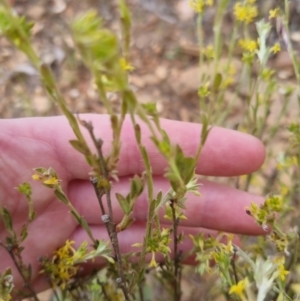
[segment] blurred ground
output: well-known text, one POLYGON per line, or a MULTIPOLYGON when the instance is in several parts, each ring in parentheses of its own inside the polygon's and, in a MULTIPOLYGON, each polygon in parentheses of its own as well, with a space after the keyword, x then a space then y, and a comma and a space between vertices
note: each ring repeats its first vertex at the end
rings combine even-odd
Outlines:
MULTIPOLYGON (((196 19, 188 4, 188 0, 128 0, 132 12, 133 28, 131 63, 135 68, 130 77, 130 82, 140 101, 144 102, 155 101, 162 117, 186 121, 199 121, 199 111, 197 91, 200 77, 198 65, 198 52, 195 25, 196 19)), ((35 23, 33 30, 33 43, 44 61, 50 64, 57 77, 60 86, 71 109, 76 112, 106 113, 94 88, 91 76, 75 54, 74 47, 67 24, 78 14, 90 8, 97 9, 103 17, 105 26, 118 31, 119 27, 117 6, 116 1, 98 0, 79 1, 71 0, 14 0, 14 9, 35 23)), ((15 50, 5 39, 0 38, 0 118, 12 118, 34 116, 45 116, 61 114, 56 106, 51 103, 40 84, 39 79, 34 69, 23 55, 15 50)), ((206 281, 212 285, 212 279, 207 279, 199 284, 199 278, 188 272, 183 281, 184 300, 206 300, 206 281)), ((292 63, 286 51, 282 52, 273 58, 272 65, 277 69, 277 76, 285 82, 295 85, 292 63)), ((300 0, 293 0, 291 4, 291 21, 292 39, 296 46, 300 43, 300 0)), ((213 41, 213 18, 216 11, 212 8, 207 10, 204 18, 205 42, 206 46, 213 41)), ((268 15, 268 10, 276 5, 276 0, 262 0, 258 2, 261 15, 268 15)), ((237 102, 227 123, 229 127, 234 127, 243 102, 237 102)), ((225 19, 225 24, 223 28, 225 40, 231 34, 232 16, 229 12, 225 19)), ((112 95, 112 100, 117 111, 119 107, 118 99, 112 95)), ((237 57, 233 62, 239 68, 238 50, 237 57)), ((276 41, 276 34, 272 33, 270 38, 276 41)), ((272 110, 281 110, 275 104, 272 110)), ((158 287, 157 292, 161 295, 162 288, 158 287)), ((48 300, 48 294, 40 300, 48 300)), ((233 96, 229 90, 227 97, 233 96)), ((230 89, 233 93, 234 86, 230 89)), ((210 70, 201 70, 206 72, 210 70)))
MULTIPOLYGON (((130 84, 141 102, 155 101, 162 117, 186 121, 199 121, 199 108, 197 92, 200 80, 200 74, 198 66, 198 52, 195 25, 196 19, 186 0, 129 0, 129 4, 133 14, 133 33, 131 53, 131 63, 135 68, 130 77, 130 84)), ((33 43, 44 61, 50 64, 57 77, 60 86, 71 109, 75 112, 106 113, 95 90, 92 78, 74 51, 74 46, 68 28, 68 24, 75 16, 88 9, 96 8, 103 17, 105 26, 119 32, 118 12, 116 1, 94 0, 85 1, 57 0, 14 0, 14 7, 16 11, 35 23, 33 30, 33 43)), ((0 43, 0 113, 2 118, 11 118, 29 116, 41 116, 61 114, 56 106, 51 103, 40 84, 39 79, 35 71, 22 54, 14 50, 2 37, 0 43)), ((292 65, 291 61, 286 51, 282 51, 273 59, 272 63, 283 82, 295 83, 292 65)), ((297 46, 300 39, 299 22, 300 0, 293 0, 291 4, 291 20, 292 38, 297 46)), ((213 42, 213 20, 215 12, 214 7, 206 10, 203 20, 204 30, 204 41, 207 46, 213 42)), ((227 127, 235 128, 244 105, 243 95, 232 108, 229 118, 225 122, 227 127)), ((258 1, 261 16, 267 16, 270 8, 274 7, 277 1, 273 0, 258 1)), ((228 12, 222 29, 224 40, 231 35, 233 16, 228 12)), ((271 114, 281 110, 281 104, 279 99, 275 99, 272 107, 271 114)), ((235 50, 237 57, 232 61, 235 68, 240 69, 239 51, 235 50)), ((226 91, 226 101, 232 99, 235 85, 226 91)), ((119 100, 112 94, 111 100, 118 111, 119 100)), ((269 39, 277 42, 277 34, 273 31, 269 39)), ((201 70, 201 74, 210 72, 205 65, 201 70)), ((226 61, 226 51, 224 51, 224 65, 226 61)), ((236 2, 232 0, 231 7, 236 2)), ((238 74, 235 82, 238 83, 238 74)))
MULTIPOLYGON (((131 62, 135 69, 132 73, 130 79, 131 84, 141 102, 155 101, 160 112, 163 117, 187 121, 197 121, 199 116, 197 91, 199 84, 198 54, 195 25, 195 17, 188 4, 188 0, 130 0, 129 2, 133 16, 133 33, 131 57, 131 62)), ((94 89, 91 77, 83 65, 74 54, 74 46, 67 26, 68 22, 81 12, 91 8, 97 9, 104 19, 104 24, 118 32, 119 27, 116 1, 95 0, 83 1, 59 0, 14 0, 14 9, 35 23, 33 30, 33 41, 43 60, 51 65, 59 81, 62 90, 71 108, 76 112, 105 112, 94 89)), ((41 87, 35 71, 23 55, 16 51, 2 38, 0 42, 0 113, 2 118, 12 118, 25 116, 48 115, 60 114, 57 108, 53 106, 41 87)), ((280 72, 280 76, 284 79, 293 77, 291 61, 283 51, 274 62, 280 72)), ((207 10, 204 18, 205 42, 208 46, 213 40, 213 32, 212 25, 215 12, 213 8, 207 10)), ((293 37, 297 43, 300 39, 299 24, 297 20, 300 1, 292 1, 292 19, 293 37)), ((228 13, 225 19, 224 34, 225 38, 231 34, 232 16, 228 13)), ((273 6, 276 1, 272 0, 261 1, 261 13, 267 15, 268 10, 273 6)), ((112 99, 112 100, 118 108, 118 99, 112 99)), ((238 108, 232 113, 238 113, 238 108)), ((239 64, 238 60, 233 63, 239 64)))

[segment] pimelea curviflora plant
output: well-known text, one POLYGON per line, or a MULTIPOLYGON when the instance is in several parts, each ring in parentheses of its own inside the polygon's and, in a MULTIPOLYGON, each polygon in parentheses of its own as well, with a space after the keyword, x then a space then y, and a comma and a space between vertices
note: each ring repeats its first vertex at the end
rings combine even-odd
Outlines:
MULTIPOLYGON (((74 115, 68 107, 49 66, 41 61, 30 40, 32 24, 16 14, 6 0, 2 0, 0 6, 0 32, 16 47, 25 54, 39 73, 42 82, 50 97, 59 107, 68 120, 77 139, 69 141, 74 148, 84 156, 90 168, 89 179, 99 203, 99 216, 106 228, 110 240, 104 241, 95 237, 84 217, 79 214, 63 189, 59 175, 51 166, 35 167, 32 178, 52 190, 58 201, 66 205, 76 221, 86 232, 92 243, 82 243, 78 248, 74 248, 74 242, 69 240, 54 252, 52 257, 40 254, 40 273, 44 275, 53 289, 53 300, 149 300, 152 296, 144 289, 147 285, 146 274, 147 270, 154 270, 156 278, 165 285, 171 300, 181 300, 182 290, 183 259, 195 254, 197 262, 196 272, 215 275, 214 288, 206 295, 212 300, 250 300, 294 300, 299 292, 298 237, 298 215, 294 212, 290 229, 281 226, 279 212, 284 217, 290 216, 291 206, 299 205, 299 192, 300 132, 299 125, 296 121, 287 128, 291 134, 290 148, 277 156, 277 164, 271 175, 262 173, 258 179, 252 175, 236 179, 234 184, 246 190, 259 185, 254 182, 261 181, 260 190, 267 195, 264 203, 260 206, 253 204, 244 210, 266 231, 266 237, 258 239, 255 244, 246 242, 243 249, 234 244, 233 235, 221 233, 216 237, 206 237, 202 234, 190 236, 194 248, 187 254, 181 253, 180 244, 185 237, 179 230, 180 221, 185 218, 186 193, 199 194, 199 181, 194 169, 210 131, 210 124, 226 125, 227 117, 242 94, 244 101, 244 108, 236 128, 251 133, 270 145, 281 127, 281 122, 287 112, 294 88, 279 83, 272 68, 268 64, 270 58, 284 47, 289 54, 293 63, 297 82, 295 94, 300 99, 299 89, 300 83, 299 61, 293 49, 289 31, 289 4, 288 0, 270 10, 268 17, 259 16, 256 0, 237 1, 232 7, 229 0, 212 1, 191 0, 190 5, 197 15, 197 26, 199 49, 199 69, 210 67, 214 71, 210 74, 202 73, 198 93, 201 112, 199 121, 203 124, 199 146, 194 157, 186 156, 179 145, 172 145, 170 138, 161 126, 155 103, 140 104, 129 84, 132 67, 129 61, 131 19, 129 10, 124 0, 118 0, 122 36, 121 42, 113 32, 103 27, 101 20, 95 11, 89 11, 81 15, 69 25, 79 55, 93 76, 99 96, 109 114, 113 136, 111 152, 104 157, 103 146, 106 142, 95 135, 93 124, 79 115, 74 115), (116 197, 123 214, 122 222, 115 224, 112 203, 112 187, 118 179, 116 168, 122 146, 120 140, 121 130, 127 115, 131 120, 137 143, 144 165, 144 173, 132 177, 128 194, 117 193, 116 197), (124 254, 120 252, 118 234, 131 226, 134 221, 132 214, 137 198, 146 190, 149 204, 144 239, 135 243, 136 251, 124 254), (170 185, 169 190, 164 196, 162 192, 154 193, 154 183, 149 157, 142 140, 141 123, 145 123, 158 150, 169 163, 165 175, 170 185), (215 6, 214 43, 206 46, 203 36, 202 19, 207 8, 215 6), (80 276, 80 264, 94 260, 102 256, 107 262, 107 268, 102 271, 93 271, 88 275, 80 276), (222 24, 229 9, 234 19, 233 31, 226 41, 222 38, 222 24), (281 95, 282 107, 274 123, 268 123, 273 97, 277 94, 281 95), (108 92, 116 93, 121 100, 121 113, 116 114, 108 96, 108 92), (238 72, 233 64, 234 50, 239 49, 242 68, 238 72), (163 228, 158 217, 160 210, 171 223, 169 227, 163 228), (276 26, 279 41, 270 45, 269 36, 276 26), (235 86, 235 96, 229 102, 225 93, 235 86), (83 134, 84 129, 88 133, 94 147, 90 148, 83 134), (224 46, 226 46, 226 65, 220 63, 224 46), (158 263, 157 254, 163 255, 165 263, 158 263), (240 79, 236 86, 236 76, 240 79), (150 254, 150 262, 145 260, 150 254), (251 30, 254 23, 256 31, 251 30), (173 247, 173 255, 170 248, 171 243, 173 247)), ((34 300, 40 300, 31 283, 31 265, 22 259, 22 244, 28 235, 28 227, 36 216, 30 183, 22 183, 16 188, 28 201, 28 218, 20 233, 16 231, 10 212, 4 206, 0 206, 0 215, 8 235, 0 245, 7 250, 24 282, 24 289, 15 292, 12 268, 0 272, 0 300, 9 300, 29 296, 34 300)))

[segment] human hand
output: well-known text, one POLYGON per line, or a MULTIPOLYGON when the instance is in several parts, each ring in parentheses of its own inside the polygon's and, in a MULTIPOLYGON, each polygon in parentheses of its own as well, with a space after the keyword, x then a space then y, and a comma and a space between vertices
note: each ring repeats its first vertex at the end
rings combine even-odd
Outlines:
MULTIPOLYGON (((37 258, 42 255, 51 256, 53 251, 64 244, 67 239, 73 240, 78 244, 88 239, 86 233, 76 222, 66 206, 56 199, 52 191, 30 180, 35 167, 52 167, 62 181, 62 186, 74 206, 89 224, 96 238, 108 239, 106 230, 103 224, 99 207, 93 188, 88 179, 89 167, 86 163, 84 157, 72 148, 68 141, 75 138, 65 117, 61 117, 33 118, 6 120, 0 120, 0 169, 1 173, 0 188, 0 203, 11 212, 16 230, 20 230, 27 219, 28 209, 26 202, 14 188, 24 182, 30 181, 33 191, 34 208, 37 214, 36 218, 30 225, 28 230, 29 234, 23 245, 25 249, 22 254, 25 263, 31 263, 34 286, 39 290, 45 287, 44 278, 38 275, 39 265, 37 258)), ((188 194, 187 208, 185 212, 187 220, 180 223, 182 231, 192 234, 214 230, 220 230, 233 233, 256 234, 263 233, 250 216, 246 216, 245 209, 251 202, 261 203, 264 198, 218 184, 199 180, 204 185, 200 187, 201 197, 188 194)), ((215 127, 209 135, 197 166, 197 174, 216 176, 235 176, 250 173, 259 168, 263 161, 265 154, 263 145, 254 137, 238 132, 215 127)), ((144 169, 130 120, 126 119, 122 131, 122 147, 118 169, 119 182, 113 184, 112 197, 116 192, 127 195, 129 188, 129 180, 133 175, 142 173, 144 169)), ((173 143, 179 143, 186 155, 194 155, 198 145, 201 129, 200 125, 161 119, 162 128, 166 130, 173 143)), ((142 241, 147 214, 147 196, 144 192, 137 201, 133 214, 136 221, 131 227, 118 235, 122 252, 130 251, 133 243, 142 241)), ((147 148, 152 166, 155 190, 166 192, 170 186, 163 176, 167 164, 153 144, 146 126, 141 123, 143 143, 147 148)), ((96 135, 104 141, 103 150, 106 155, 109 151, 112 139, 109 115, 82 115, 81 120, 92 121, 96 135)), ((13 266, 9 256, 5 249, 0 247, 0 273, 9 266, 13 266)), ((121 221, 122 217, 117 201, 113 198, 113 207, 115 223, 121 221)), ((21 287, 22 281, 18 272, 13 272, 16 286, 21 287)), ((7 234, 1 222, 0 227, 0 240, 4 241, 7 234)), ((191 242, 187 241, 180 247, 185 250, 191 247, 191 242)), ((168 223, 162 217, 162 223, 168 223)))

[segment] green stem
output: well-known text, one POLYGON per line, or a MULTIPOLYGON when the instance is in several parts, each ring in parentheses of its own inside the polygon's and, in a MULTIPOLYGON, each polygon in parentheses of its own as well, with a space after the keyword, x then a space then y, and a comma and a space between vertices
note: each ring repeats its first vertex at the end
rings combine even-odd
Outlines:
MULTIPOLYGON (((148 202, 149 202, 148 207, 147 221, 144 240, 142 250, 140 256, 138 267, 138 271, 132 282, 132 287, 129 289, 132 290, 138 278, 143 271, 145 267, 145 259, 147 250, 148 242, 151 237, 153 219, 155 215, 155 201, 153 197, 153 187, 154 189, 153 182, 152 171, 148 155, 144 147, 138 139, 137 140, 139 149, 142 155, 142 158, 145 166, 145 170, 147 182, 148 202)), ((137 124, 135 120, 135 116, 131 113, 131 118, 134 128, 137 124)))

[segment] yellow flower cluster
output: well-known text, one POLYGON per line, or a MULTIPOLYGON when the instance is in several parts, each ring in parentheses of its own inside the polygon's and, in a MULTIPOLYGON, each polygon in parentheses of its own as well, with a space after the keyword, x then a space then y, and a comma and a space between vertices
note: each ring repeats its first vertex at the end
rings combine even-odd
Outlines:
POLYGON ((251 23, 257 16, 258 15, 258 11, 256 6, 255 4, 256 0, 246 0, 246 1, 242 3, 240 2, 236 3, 234 7, 234 14, 237 20, 243 22, 247 23, 251 23))
POLYGON ((205 57, 209 60, 214 58, 214 49, 212 45, 209 45, 203 49, 203 53, 205 57))
POLYGON ((120 60, 120 64, 121 68, 125 71, 133 71, 134 69, 134 68, 125 58, 121 58, 120 60))
POLYGON ((191 0, 190 1, 189 0, 190 6, 194 11, 198 13, 202 13, 206 5, 207 6, 212 6, 214 2, 213 0, 191 0))
POLYGON ((227 87, 231 86, 235 83, 235 79, 236 71, 235 67, 231 64, 228 68, 225 69, 223 75, 223 79, 221 87, 222 89, 226 89, 227 87))
POLYGON ((269 11, 269 19, 276 18, 279 14, 279 8, 278 7, 274 9, 269 11))
POLYGON ((246 300, 245 294, 244 293, 245 289, 249 286, 249 282, 248 278, 244 278, 246 279, 241 280, 236 284, 231 286, 229 293, 230 294, 234 294, 238 296, 242 301, 246 300))
MULTIPOLYGON (((156 254, 156 253, 160 253, 166 256, 168 252, 169 254, 171 251, 169 245, 171 240, 170 237, 170 229, 167 229, 163 228, 161 232, 159 230, 155 230, 151 239, 149 239, 147 249, 147 253, 151 253, 152 254, 150 264, 149 262, 149 267, 151 267, 156 268, 158 265, 155 258, 156 254)), ((140 247, 144 245, 141 243, 136 243, 131 246, 136 247, 140 247)))
POLYGON ((76 251, 72 246, 74 243, 74 241, 67 240, 64 246, 60 248, 55 252, 53 257, 51 261, 47 261, 43 262, 43 270, 40 272, 46 274, 50 276, 53 285, 61 287, 63 289, 65 288, 69 280, 73 278, 76 274, 78 270, 78 266, 75 266, 77 259, 78 255, 76 251))
POLYGON ((239 41, 239 45, 243 50, 253 53, 258 49, 258 44, 255 40, 249 39, 242 39, 240 40, 239 41))
POLYGON ((42 181, 44 185, 50 185, 51 187, 59 185, 61 181, 58 178, 56 174, 52 168, 47 169, 43 168, 39 168, 35 169, 35 174, 31 175, 33 180, 42 181))
POLYGON ((279 274, 278 277, 282 280, 280 281, 285 281, 286 277, 289 273, 289 271, 285 269, 285 257, 283 256, 279 256, 281 257, 276 257, 274 260, 275 264, 278 266, 278 270, 279 274))
POLYGON ((270 50, 271 52, 275 54, 281 51, 281 47, 279 43, 275 43, 271 49, 270 50))

